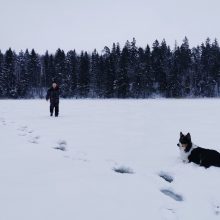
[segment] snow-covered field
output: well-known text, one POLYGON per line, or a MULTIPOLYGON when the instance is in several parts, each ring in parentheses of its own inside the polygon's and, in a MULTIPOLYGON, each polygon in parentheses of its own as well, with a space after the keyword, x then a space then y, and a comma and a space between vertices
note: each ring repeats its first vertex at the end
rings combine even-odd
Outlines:
POLYGON ((41 100, 24 100, 18 101, 0 100, 0 220, 143 220, 150 219, 155 220, 166 219, 193 220, 197 219, 201 220, 220 219, 220 168, 205 169, 192 164, 183 164, 180 159, 177 144, 180 131, 191 133, 193 142, 200 146, 220 150, 220 138, 219 134, 220 116, 220 100, 216 99, 210 100, 199 100, 61 100, 60 107, 60 118, 49 118, 48 102, 41 100), (130 173, 119 173, 114 171, 129 171, 130 173))

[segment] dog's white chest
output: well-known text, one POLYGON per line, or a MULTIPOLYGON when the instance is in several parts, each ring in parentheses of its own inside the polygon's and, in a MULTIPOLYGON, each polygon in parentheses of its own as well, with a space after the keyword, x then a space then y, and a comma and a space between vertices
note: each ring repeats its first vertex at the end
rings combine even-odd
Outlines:
POLYGON ((188 157, 190 154, 189 152, 185 152, 184 149, 180 148, 180 156, 181 160, 185 163, 188 163, 189 162, 188 157))
POLYGON ((180 155, 181 159, 184 163, 188 163, 189 161, 189 159, 188 158, 194 148, 195 149, 197 146, 193 144, 192 145, 192 146, 189 152, 185 152, 183 148, 180 148, 180 155))

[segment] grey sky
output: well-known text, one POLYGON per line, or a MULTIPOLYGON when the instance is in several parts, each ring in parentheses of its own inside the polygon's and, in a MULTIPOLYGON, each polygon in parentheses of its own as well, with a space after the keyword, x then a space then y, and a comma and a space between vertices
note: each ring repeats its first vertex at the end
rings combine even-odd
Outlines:
POLYGON ((37 52, 42 53, 48 49, 52 53, 59 47, 66 51, 75 48, 78 52, 82 50, 92 51, 95 47, 100 52, 105 45, 111 47, 113 42, 118 42, 123 46, 126 40, 131 40, 135 36, 138 46, 146 46, 147 43, 151 44, 156 39, 161 41, 164 37, 168 44, 173 46, 176 39, 179 45, 185 35, 189 38, 191 46, 199 44, 209 36, 213 40, 215 37, 220 40, 220 27, 219 29, 220 15, 219 11, 220 5, 220 0, 126 0, 0 0, 0 49, 4 51, 8 48, 11 47, 17 51, 28 48, 35 48, 37 52))

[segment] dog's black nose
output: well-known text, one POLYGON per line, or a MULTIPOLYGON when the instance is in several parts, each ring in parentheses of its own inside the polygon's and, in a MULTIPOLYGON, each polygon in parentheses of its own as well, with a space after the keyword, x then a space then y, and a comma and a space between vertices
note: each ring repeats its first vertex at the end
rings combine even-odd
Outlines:
POLYGON ((177 145, 179 148, 179 143, 177 145))

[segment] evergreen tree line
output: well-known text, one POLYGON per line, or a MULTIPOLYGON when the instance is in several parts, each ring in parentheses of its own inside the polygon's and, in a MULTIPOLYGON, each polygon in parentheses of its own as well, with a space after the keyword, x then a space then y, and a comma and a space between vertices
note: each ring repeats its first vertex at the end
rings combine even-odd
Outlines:
POLYGON ((43 55, 37 54, 33 48, 31 51, 22 51, 17 54, 10 48, 3 54, 0 50, 0 98, 33 98, 38 97, 43 98, 47 88, 51 86, 52 79, 56 79, 61 89, 61 95, 64 99, 73 97, 78 98, 146 98, 155 96, 172 97, 216 97, 220 95, 220 48, 216 39, 212 43, 209 38, 199 46, 191 48, 189 46, 188 39, 184 38, 182 44, 171 50, 164 39, 161 43, 156 40, 151 47, 148 45, 144 48, 136 46, 136 40, 127 41, 122 49, 119 44, 113 44, 112 48, 105 47, 100 54, 95 50, 90 54, 83 51, 78 55, 74 49, 66 53, 59 48, 54 55, 47 52, 43 55))

